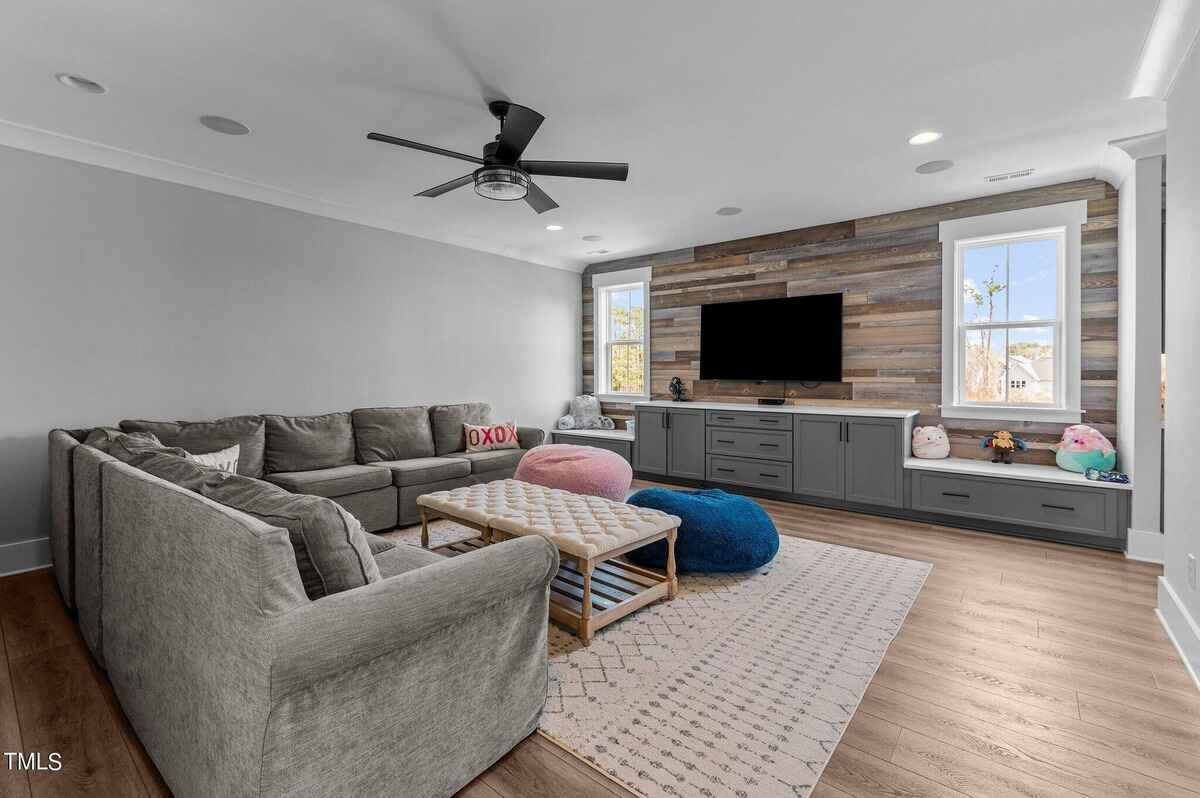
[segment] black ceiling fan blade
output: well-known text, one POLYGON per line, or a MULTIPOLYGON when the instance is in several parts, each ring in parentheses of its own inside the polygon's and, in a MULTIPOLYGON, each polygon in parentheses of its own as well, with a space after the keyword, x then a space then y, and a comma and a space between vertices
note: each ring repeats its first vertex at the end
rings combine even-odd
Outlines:
POLYGON ((543 116, 530 108, 509 103, 504 114, 501 132, 495 157, 505 163, 511 164, 517 161, 544 120, 543 116))
POLYGON ((529 184, 527 193, 524 200, 539 214, 559 207, 557 203, 535 184, 531 181, 529 184))
POLYGON ((448 192, 471 183, 475 177, 473 172, 463 176, 431 188, 414 195, 418 197, 437 197, 448 192))
POLYGON ((482 158, 452 151, 376 132, 371 132, 366 135, 369 140, 377 141, 396 145, 466 161, 482 165, 484 162, 482 158))
POLYGON ((628 176, 629 167, 628 163, 608 162, 542 161, 521 161, 519 166, 531 175, 550 176, 625 181, 628 176))

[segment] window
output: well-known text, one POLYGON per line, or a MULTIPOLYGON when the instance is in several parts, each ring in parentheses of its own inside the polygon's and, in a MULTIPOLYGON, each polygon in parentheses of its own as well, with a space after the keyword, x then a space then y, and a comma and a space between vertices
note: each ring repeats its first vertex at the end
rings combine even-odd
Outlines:
POLYGON ((1080 420, 1080 227, 1086 218, 1086 203, 1078 202, 951 221, 939 225, 943 249, 943 416, 1054 421, 1080 420))
POLYGON ((595 307, 596 392, 600 398, 612 401, 629 401, 649 398, 649 269, 636 269, 592 276, 595 307))

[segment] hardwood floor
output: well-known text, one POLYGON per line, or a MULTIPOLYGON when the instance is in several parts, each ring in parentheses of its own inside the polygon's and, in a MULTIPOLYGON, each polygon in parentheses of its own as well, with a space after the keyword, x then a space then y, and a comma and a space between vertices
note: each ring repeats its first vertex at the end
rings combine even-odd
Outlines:
MULTIPOLYGON (((1154 615, 1158 566, 1127 561, 1120 555, 763 500, 782 533, 932 562, 935 568, 812 795, 816 798, 1055 796, 1121 797, 1200 796, 1200 696, 1154 615)), ((0 796, 161 796, 169 794, 118 707, 103 673, 94 666, 46 571, 0 578, 0 751, 61 752, 65 766, 62 772, 25 774, 0 767, 0 796)), ((462 798, 623 798, 632 794, 536 733, 461 792, 462 798)))

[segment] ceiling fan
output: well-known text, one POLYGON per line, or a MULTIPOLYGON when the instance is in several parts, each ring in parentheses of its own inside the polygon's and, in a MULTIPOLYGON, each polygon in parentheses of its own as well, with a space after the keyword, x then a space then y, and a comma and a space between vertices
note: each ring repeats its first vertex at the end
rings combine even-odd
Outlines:
POLYGON ((484 145, 482 158, 376 132, 368 132, 367 139, 415 149, 479 164, 480 168, 468 174, 418 193, 413 196, 434 198, 473 182, 476 193, 488 199, 503 201, 524 200, 539 214, 560 206, 531 180, 531 176, 552 176, 625 181, 628 175, 628 163, 611 162, 549 161, 522 160, 521 155, 545 118, 533 109, 498 99, 488 104, 488 109, 500 122, 500 133, 491 141, 484 145))

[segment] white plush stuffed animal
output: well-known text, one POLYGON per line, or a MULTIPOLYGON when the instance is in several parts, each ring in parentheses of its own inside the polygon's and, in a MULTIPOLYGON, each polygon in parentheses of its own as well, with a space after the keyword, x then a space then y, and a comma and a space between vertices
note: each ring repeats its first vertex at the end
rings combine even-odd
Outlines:
POLYGON ((580 429, 594 429, 611 430, 615 427, 613 420, 602 415, 600 403, 596 397, 591 395, 580 395, 570 401, 570 413, 560 418, 557 423, 557 428, 561 430, 580 429))
POLYGON ((950 451, 950 446, 948 436, 944 427, 940 424, 936 426, 914 427, 912 441, 912 452, 915 457, 923 459, 939 459, 948 458, 950 451))

